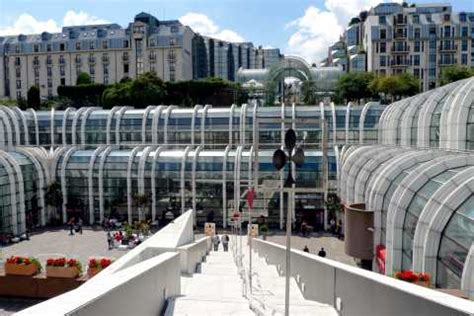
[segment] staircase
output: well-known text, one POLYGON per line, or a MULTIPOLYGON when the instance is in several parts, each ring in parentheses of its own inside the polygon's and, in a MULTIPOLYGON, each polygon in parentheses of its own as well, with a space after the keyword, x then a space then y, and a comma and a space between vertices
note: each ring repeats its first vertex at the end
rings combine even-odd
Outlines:
POLYGON ((222 252, 222 245, 219 252, 212 252, 206 257, 206 261, 201 264, 200 273, 196 273, 191 277, 181 277, 181 291, 182 295, 170 301, 164 315, 255 315, 250 309, 248 300, 242 296, 242 289, 243 285, 232 257, 231 252, 222 252))

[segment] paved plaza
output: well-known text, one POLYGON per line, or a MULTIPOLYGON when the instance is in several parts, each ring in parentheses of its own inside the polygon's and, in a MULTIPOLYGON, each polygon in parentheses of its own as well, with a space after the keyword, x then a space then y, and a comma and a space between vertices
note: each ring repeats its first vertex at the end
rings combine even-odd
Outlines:
POLYGON ((1 256, 2 262, 11 255, 30 256, 34 256, 39 258, 43 263, 48 257, 55 256, 63 256, 77 258, 82 263, 85 271, 89 256, 102 256, 118 258, 127 252, 115 249, 109 250, 107 241, 106 232, 102 230, 95 230, 84 228, 82 234, 69 235, 69 230, 59 229, 61 230, 46 231, 36 234, 30 236, 30 240, 21 241, 17 243, 2 247, 1 252, 1 256))

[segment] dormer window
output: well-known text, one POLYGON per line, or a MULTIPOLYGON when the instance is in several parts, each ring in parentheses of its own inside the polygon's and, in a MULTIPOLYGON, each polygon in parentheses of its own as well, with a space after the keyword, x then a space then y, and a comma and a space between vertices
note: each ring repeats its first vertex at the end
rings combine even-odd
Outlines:
POLYGON ((445 14, 444 17, 444 21, 450 21, 450 14, 445 14))
POLYGON ((179 27, 177 26, 171 26, 171 33, 178 33, 179 31, 179 27))

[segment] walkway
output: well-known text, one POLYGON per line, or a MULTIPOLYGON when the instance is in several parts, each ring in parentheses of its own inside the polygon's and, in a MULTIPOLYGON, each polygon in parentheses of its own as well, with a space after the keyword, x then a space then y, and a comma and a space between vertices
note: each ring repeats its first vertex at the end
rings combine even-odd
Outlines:
POLYGON ((196 273, 191 277, 181 277, 181 291, 182 295, 171 302, 166 311, 166 315, 255 315, 249 308, 249 301, 242 296, 242 283, 230 251, 228 252, 222 252, 222 246, 219 252, 211 252, 206 258, 206 262, 201 263, 201 273, 196 273))

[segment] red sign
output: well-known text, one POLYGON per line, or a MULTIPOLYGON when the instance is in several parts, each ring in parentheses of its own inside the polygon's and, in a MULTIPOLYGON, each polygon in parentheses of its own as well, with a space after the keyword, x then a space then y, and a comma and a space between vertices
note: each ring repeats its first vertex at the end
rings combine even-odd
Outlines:
POLYGON ((256 194, 254 189, 252 188, 248 190, 246 197, 248 205, 250 209, 253 207, 253 203, 256 194))

